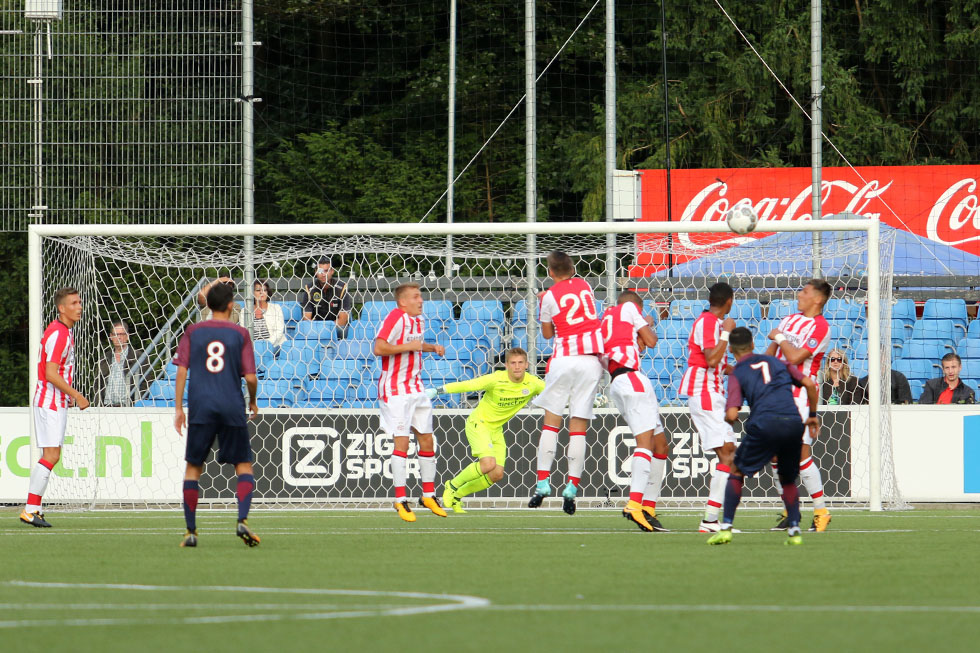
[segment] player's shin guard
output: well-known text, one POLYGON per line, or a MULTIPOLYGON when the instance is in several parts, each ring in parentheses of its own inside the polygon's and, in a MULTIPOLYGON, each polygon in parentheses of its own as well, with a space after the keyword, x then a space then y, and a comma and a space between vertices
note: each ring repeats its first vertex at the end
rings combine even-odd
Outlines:
POLYGON ((486 474, 480 474, 479 477, 466 483, 458 489, 455 493, 457 497, 461 498, 488 488, 495 482, 486 474))
POLYGON ((238 503, 238 520, 241 521, 247 519, 250 508, 255 487, 254 476, 251 474, 242 474, 238 476, 236 490, 236 495, 238 503))
POLYGON ((449 482, 450 487, 454 492, 468 483, 480 477, 482 473, 478 462, 473 462, 462 470, 460 473, 449 482))
POLYGON ((199 481, 195 480, 183 480, 183 506, 186 526, 188 531, 194 532, 196 529, 196 512, 199 496, 199 481))
POLYGON ((424 497, 435 497, 436 460, 434 451, 420 451, 418 452, 420 468, 420 474, 422 482, 424 497))
POLYGON ((587 444, 584 432, 570 432, 569 437, 569 441, 567 450, 568 454, 568 482, 577 487, 581 478, 584 469, 587 444))
POLYGON ((718 514, 726 495, 726 484, 729 478, 730 467, 719 463, 712 472, 711 482, 709 488, 709 496, 704 516, 704 521, 712 522, 718 520, 718 514))
POLYGON ((741 501, 744 477, 733 475, 729 475, 725 486, 723 516, 722 523, 732 524, 733 522, 736 510, 741 501))
POLYGON ((544 425, 539 439, 539 443, 537 453, 537 481, 549 480, 551 469, 556 453, 559 428, 547 425, 544 425))
POLYGON ((642 503, 644 492, 648 483, 651 471, 652 451, 639 447, 635 449, 631 464, 631 479, 629 500, 638 503, 642 503))
POLYGON ((800 462, 800 477, 811 499, 814 510, 826 510, 826 503, 824 497, 823 486, 820 472, 812 456, 800 462))
POLYGON ((405 488, 407 476, 407 451, 400 451, 396 449, 392 453, 390 461, 394 491, 396 501, 403 501, 406 497, 406 490, 405 488))
POLYGON ((42 458, 38 460, 37 464, 33 467, 30 473, 29 484, 28 488, 29 492, 26 504, 25 512, 29 514, 36 512, 40 512, 42 497, 45 492, 54 464, 42 458))
POLYGON ((788 522, 790 528, 799 527, 801 517, 799 501, 799 493, 795 481, 783 485, 782 499, 787 513, 788 522))
POLYGON ((659 500, 666 471, 667 463, 667 455, 653 454, 648 482, 645 490, 643 496, 642 504, 655 510, 657 501, 659 500))

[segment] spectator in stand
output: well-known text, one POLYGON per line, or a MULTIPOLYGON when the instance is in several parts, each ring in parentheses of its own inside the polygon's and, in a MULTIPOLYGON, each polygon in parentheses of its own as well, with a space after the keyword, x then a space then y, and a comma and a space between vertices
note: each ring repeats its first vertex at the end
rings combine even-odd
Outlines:
MULTIPOLYGON (((284 316, 282 308, 279 304, 269 301, 272 295, 272 291, 268 280, 256 280, 253 285, 254 304, 252 325, 250 331, 253 340, 268 340, 276 350, 282 345, 286 338, 284 316)), ((239 325, 248 328, 246 324, 246 316, 243 311, 239 320, 239 325)))
MULTIPOLYGON (((909 382, 903 373, 895 370, 891 370, 891 399, 890 403, 895 405, 910 404, 914 403, 914 400, 909 382)), ((858 387, 855 394, 857 404, 868 404, 867 391, 869 377, 865 376, 858 381, 858 387)))
POLYGON ((322 256, 319 260, 314 278, 304 286, 303 290, 299 294, 298 300, 303 309, 303 320, 334 320, 341 333, 348 323, 353 304, 353 299, 347 292, 347 284, 334 276, 341 262, 339 257, 322 256))
POLYGON ((136 395, 142 395, 148 384, 143 375, 134 370, 143 352, 130 345, 128 327, 124 321, 113 322, 110 338, 111 347, 106 351, 99 363, 99 370, 94 397, 99 404, 105 406, 122 407, 133 406, 134 390, 138 385, 139 391, 136 395))
POLYGON ((858 378, 851 374, 846 354, 839 349, 832 349, 827 355, 822 373, 823 379, 820 388, 821 402, 828 405, 851 405, 857 403, 856 396, 858 389, 858 378))
MULTIPOLYGON (((201 307, 199 322, 211 319, 212 315, 211 309, 207 305, 207 294, 213 287, 219 284, 224 284, 229 286, 234 293, 236 286, 235 282, 230 276, 224 275, 206 284, 199 290, 198 297, 198 303, 201 307)), ((234 323, 240 324, 242 316, 242 309, 240 304, 233 302, 231 316, 230 320, 234 323)))
POLYGON ((922 394, 919 400, 919 404, 975 404, 975 391, 964 383, 959 377, 962 366, 961 358, 955 353, 948 353, 941 359, 943 372, 943 376, 938 378, 928 380, 924 385, 922 394))

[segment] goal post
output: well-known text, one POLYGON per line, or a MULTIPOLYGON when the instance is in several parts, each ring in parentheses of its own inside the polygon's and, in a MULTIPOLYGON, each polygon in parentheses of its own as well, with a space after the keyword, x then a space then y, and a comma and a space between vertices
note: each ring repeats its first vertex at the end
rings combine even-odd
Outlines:
MULTIPOLYGON (((472 357, 448 360, 445 374, 474 375, 492 370, 507 347, 518 344, 547 353, 528 319, 535 311, 525 300, 546 279, 542 261, 551 249, 565 249, 578 260, 600 298, 628 288, 642 289, 662 323, 684 323, 670 312, 678 299, 705 299, 708 279, 729 279, 737 293, 772 299, 765 306, 785 305, 809 276, 815 249, 798 240, 779 240, 778 235, 825 233, 820 251, 827 264, 847 261, 830 284, 843 292, 839 299, 866 307, 851 324, 866 344, 868 405, 826 412, 848 445, 830 455, 841 485, 839 502, 876 509, 901 503, 892 465, 888 415, 881 402, 888 397, 889 327, 882 315, 890 301, 890 251, 876 220, 760 221, 755 234, 733 245, 725 222, 531 223, 224 225, 31 225, 29 231, 30 366, 35 371, 42 328, 51 317, 50 299, 57 286, 76 285, 83 291, 84 314, 76 336, 80 382, 99 388, 95 369, 105 350, 107 325, 118 319, 133 324, 133 340, 146 350, 146 389, 138 384, 130 408, 105 407, 97 396, 85 416, 73 410, 69 423, 107 432, 166 407, 166 397, 153 394, 153 387, 166 387, 170 349, 183 326, 194 319, 196 289, 225 269, 246 278, 273 278, 290 304, 321 254, 343 258, 341 273, 356 295, 352 322, 314 355, 337 361, 352 353, 358 338, 371 338, 368 305, 390 300, 390 290, 399 282, 416 279, 448 314, 434 319, 447 343, 473 344, 472 357), (717 260, 715 271, 681 271, 685 264, 642 271, 641 259, 652 254, 678 261, 717 260), (489 302, 504 307, 499 319, 478 317, 479 331, 467 322, 467 302, 489 302), (653 234, 678 235, 658 241, 653 234)), ((322 444, 320 462, 307 450, 308 470, 321 470, 327 478, 297 479, 295 475, 269 488, 264 501, 303 505, 371 504, 385 496, 384 443, 363 432, 376 412, 370 387, 374 361, 358 358, 357 378, 341 375, 354 390, 344 395, 318 377, 327 364, 299 353, 302 325, 288 318, 289 340, 268 360, 279 373, 289 360, 306 365, 293 381, 294 395, 269 403, 270 428, 302 434, 308 423, 342 424, 371 440, 375 458, 355 475, 322 486, 337 470, 340 427, 322 444), (314 386, 331 395, 314 396, 314 386)), ((113 499, 127 481, 107 481, 101 474, 121 460, 112 438, 78 432, 78 469, 91 469, 91 478, 68 470, 52 483, 65 505, 166 504, 164 497, 180 495, 165 475, 154 490, 125 489, 125 499, 113 499)), ((494 492, 486 505, 511 505, 522 500, 533 479, 519 477, 533 456, 538 418, 526 409, 515 421, 523 431, 509 480, 494 492)), ((460 423, 476 397, 460 397, 436 409, 453 431, 440 437, 440 481, 448 479, 467 458, 460 423)), ((590 451, 587 470, 609 463, 601 482, 595 478, 586 494, 598 507, 622 489, 616 482, 620 461, 611 435, 607 444, 590 451)), ((663 406, 671 424, 684 424, 686 408, 671 390, 682 356, 675 354, 649 367, 662 373, 663 406)), ((665 484, 665 502, 696 506, 704 488, 702 471, 694 461, 673 488, 665 484)), ((277 470, 301 456, 272 434, 264 452, 277 470)), ((603 420, 597 428, 619 429, 614 409, 600 409, 603 420)), ((748 501, 773 502, 777 497, 763 486, 748 501)), ((251 291, 239 286, 240 303, 250 307, 251 291)), ((751 319, 759 331, 772 314, 751 319)), ((278 387, 268 376, 261 387, 278 387)), ((595 439, 605 441, 607 432, 595 432, 595 439)))

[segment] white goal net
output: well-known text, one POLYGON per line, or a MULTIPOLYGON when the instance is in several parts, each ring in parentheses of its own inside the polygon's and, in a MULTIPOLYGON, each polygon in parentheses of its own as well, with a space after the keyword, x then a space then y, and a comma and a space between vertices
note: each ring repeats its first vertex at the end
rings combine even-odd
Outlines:
MULTIPOLYGON (((428 340, 446 346, 446 357, 425 354, 423 379, 431 387, 501 369, 503 351, 517 345, 529 351, 541 376, 551 347, 536 328, 536 294, 549 284, 543 258, 555 248, 572 254, 579 274, 591 282, 602 311, 625 288, 644 297, 644 312, 655 319, 659 345, 646 353, 642 367, 657 387, 671 450, 662 506, 701 506, 707 495, 712 454, 703 452, 678 389, 691 324, 707 303, 707 287, 722 279, 735 287, 734 319, 757 334, 758 349, 780 317, 796 311, 796 293, 813 276, 827 279, 834 291, 824 313, 831 325, 832 346, 847 354, 851 374, 868 378, 866 404, 822 408, 823 429, 814 448, 829 503, 876 507, 901 504, 891 462, 888 398, 890 277, 892 242, 867 220, 827 221, 819 223, 761 223, 774 231, 737 239, 719 223, 476 225, 354 225, 146 227, 31 227, 31 340, 54 316, 51 299, 58 287, 73 286, 81 291, 85 314, 75 327, 77 386, 94 404, 88 411, 71 410, 66 447, 45 499, 69 506, 169 507, 180 502, 184 444, 173 427, 175 369, 171 360, 184 327, 200 319, 199 291, 220 276, 233 279, 245 326, 265 334, 255 322, 254 280, 265 282, 282 318, 281 333, 273 318, 264 320, 271 339, 256 340, 261 414, 249 425, 256 458, 256 506, 379 506, 391 497, 390 462, 392 442, 381 430, 377 414, 378 362, 370 351, 379 324, 393 305, 392 288, 408 280, 422 284, 428 340), (346 290, 333 308, 348 314, 349 324, 302 319, 310 307, 298 303, 306 288, 330 296, 312 285, 317 263, 326 256, 346 290), (114 366, 116 347, 128 346, 125 366, 114 366)), ((601 390, 592 424, 580 507, 616 505, 627 493, 632 436, 601 390)), ((507 425, 508 455, 505 480, 466 500, 469 507, 523 506, 535 480, 534 464, 541 419, 538 410, 524 409, 507 425)), ((470 461, 463 422, 479 397, 454 395, 437 398, 438 484, 452 477, 470 461)), ((222 505, 233 501, 233 471, 210 460, 202 480, 202 504, 222 505)), ((778 502, 768 471, 745 486, 748 502, 778 502)), ((413 449, 410 453, 409 493, 421 491, 413 449)), ((563 480, 566 430, 561 435, 555 482, 563 480)))

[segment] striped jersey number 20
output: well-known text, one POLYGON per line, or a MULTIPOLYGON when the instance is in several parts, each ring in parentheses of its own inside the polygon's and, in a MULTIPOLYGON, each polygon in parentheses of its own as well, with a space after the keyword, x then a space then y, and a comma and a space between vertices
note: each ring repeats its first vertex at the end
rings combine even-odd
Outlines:
POLYGON ((581 323, 587 318, 593 320, 597 319, 594 303, 591 293, 586 290, 582 290, 578 295, 570 294, 563 295, 559 302, 560 307, 564 309, 570 305, 566 318, 567 324, 571 326, 581 323), (580 314, 584 312, 584 317, 580 314))

